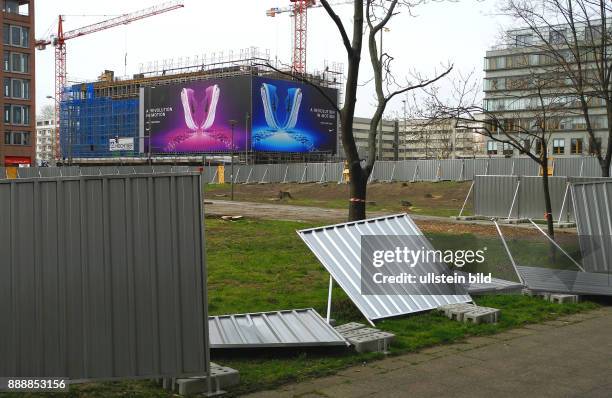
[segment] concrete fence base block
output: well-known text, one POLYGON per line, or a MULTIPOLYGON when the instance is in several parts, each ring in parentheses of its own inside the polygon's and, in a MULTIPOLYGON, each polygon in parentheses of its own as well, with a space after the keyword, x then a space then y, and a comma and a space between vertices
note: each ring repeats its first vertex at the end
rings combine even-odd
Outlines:
POLYGON ((211 394, 208 394, 208 384, 206 376, 182 378, 176 380, 179 395, 205 394, 208 396, 216 396, 224 393, 223 389, 237 385, 240 383, 240 376, 237 370, 211 363, 211 394))
POLYGON ((439 308, 445 315, 447 317, 452 320, 463 321, 463 316, 464 314, 473 310, 478 307, 476 305, 468 303, 461 303, 457 304, 454 304, 443 306, 439 308))
POLYGON ((550 294, 548 298, 549 301, 553 303, 563 304, 564 303, 578 303, 580 300, 580 296, 576 295, 560 294, 550 294))
POLYGON ((354 346, 355 350, 360 353, 373 352, 379 352, 384 353, 388 352, 389 347, 395 336, 391 333, 380 331, 375 331, 370 333, 360 335, 348 338, 349 343, 354 346))
POLYGON ((361 328, 341 333, 343 337, 345 337, 347 340, 351 338, 359 336, 372 334, 375 333, 380 332, 380 330, 372 328, 366 328, 361 328))
POLYGON ((540 291, 536 291, 526 288, 522 289, 522 294, 526 296, 534 297, 538 297, 542 298, 546 300, 549 300, 549 298, 552 293, 548 292, 540 291))
POLYGON ((341 334, 355 330, 364 328, 367 326, 364 324, 355 322, 351 322, 346 324, 340 325, 336 327, 335 328, 336 331, 341 334))
POLYGON ((529 223, 529 220, 524 218, 519 218, 515 219, 513 218, 509 219, 505 218, 507 219, 501 219, 500 218, 499 223, 504 224, 512 224, 529 223))
POLYGON ((496 323, 498 322, 501 311, 498 309, 486 307, 478 307, 470 311, 463 314, 463 321, 467 323, 479 324, 482 323, 496 323))

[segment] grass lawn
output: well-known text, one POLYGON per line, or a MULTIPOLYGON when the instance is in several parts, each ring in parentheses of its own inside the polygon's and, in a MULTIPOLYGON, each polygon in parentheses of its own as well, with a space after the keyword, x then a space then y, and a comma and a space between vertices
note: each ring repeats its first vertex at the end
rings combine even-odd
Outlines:
MULTIPOLYGON (((207 249, 209 273, 209 308, 212 315, 313 307, 323 315, 326 307, 328 275, 294 231, 315 226, 307 223, 281 221, 245 220, 234 222, 206 219, 207 249)), ((487 335, 528 323, 542 322, 563 315, 595 308, 596 304, 589 302, 574 304, 555 305, 539 299, 521 296, 489 296, 476 299, 477 304, 499 308, 503 311, 500 322, 494 325, 470 325, 456 322, 432 312, 378 322, 376 326, 398 335, 391 349, 391 355, 414 351, 428 346, 453 342, 471 335, 487 335)), ((213 352, 213 361, 238 369, 243 383, 231 392, 236 394, 272 387, 288 382, 332 373, 350 365, 381 358, 381 354, 358 354, 346 351, 336 353, 311 351, 307 352, 292 352, 280 355, 269 350, 254 356, 220 356, 213 352)), ((103 397, 148 396, 161 397, 172 396, 148 381, 133 381, 114 383, 96 383, 74 386, 71 390, 72 396, 103 397)), ((332 314, 339 322, 365 321, 340 288, 335 287, 332 314)), ((463 248, 466 243, 484 243, 469 234, 457 235, 434 233, 427 235, 437 246, 463 248)), ((509 264, 502 250, 495 247, 492 237, 487 255, 491 264, 509 264)), ((546 247, 524 240, 521 255, 530 258, 541 256, 546 247)))

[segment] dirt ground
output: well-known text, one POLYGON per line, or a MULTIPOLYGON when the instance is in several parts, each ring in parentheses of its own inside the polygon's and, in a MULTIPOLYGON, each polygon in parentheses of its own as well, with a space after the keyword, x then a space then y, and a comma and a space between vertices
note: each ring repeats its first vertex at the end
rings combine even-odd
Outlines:
MULTIPOLYGON (((413 214, 422 214, 448 216, 458 214, 470 187, 470 182, 441 182, 435 183, 425 182, 417 183, 378 183, 370 184, 368 188, 368 209, 372 211, 401 211, 413 214)), ((235 200, 244 201, 270 203, 276 202, 304 206, 314 206, 328 208, 346 208, 349 198, 348 185, 331 183, 325 184, 309 184, 238 184, 234 186, 235 200), (287 197, 280 199, 280 192, 288 192, 287 197)), ((206 195, 207 199, 218 199, 225 200, 230 195, 230 185, 222 185, 208 186, 206 195)), ((471 211, 472 205, 470 199, 466 206, 467 213, 471 211)))
MULTIPOLYGON (((254 218, 299 221, 314 222, 322 225, 346 221, 347 213, 346 208, 338 209, 281 204, 276 201, 269 201, 262 203, 239 201, 232 202, 223 197, 222 200, 207 199, 205 205, 205 213, 210 216, 243 216, 249 218, 254 218)), ((479 236, 497 236, 496 227, 489 221, 480 220, 472 221, 459 221, 446 217, 411 214, 416 223, 423 232, 434 232, 454 234, 470 233, 479 236)), ((531 238, 540 240, 544 239, 541 233, 529 224, 521 224, 517 225, 502 225, 502 229, 506 239, 522 239, 531 238)), ((575 231, 571 230, 556 230, 556 236, 559 242, 576 240, 575 231)), ((402 212, 400 211, 368 211, 367 217, 377 217, 402 212)))

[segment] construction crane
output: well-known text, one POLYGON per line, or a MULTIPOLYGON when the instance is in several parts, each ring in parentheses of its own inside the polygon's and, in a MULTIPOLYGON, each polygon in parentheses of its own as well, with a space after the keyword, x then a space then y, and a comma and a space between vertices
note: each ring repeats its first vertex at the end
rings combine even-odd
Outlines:
POLYGON ((76 29, 70 31, 64 32, 63 25, 65 17, 59 14, 58 21, 58 28, 57 35, 49 38, 36 41, 36 47, 40 50, 44 50, 47 46, 52 45, 55 47, 55 73, 56 77, 55 84, 55 156, 56 160, 60 160, 60 106, 66 84, 67 77, 66 66, 66 41, 83 36, 123 25, 184 7, 184 2, 181 0, 176 0, 157 5, 149 8, 126 14, 76 29))
MULTIPOLYGON (((306 72, 307 40, 307 31, 308 9, 313 8, 319 8, 323 6, 314 0, 290 0, 293 4, 287 7, 275 7, 266 11, 266 15, 270 17, 274 17, 278 14, 290 12, 293 19, 293 48, 292 71, 295 73, 302 74, 306 72)), ((352 4, 354 0, 339 0, 337 1, 331 1, 330 5, 352 4)))

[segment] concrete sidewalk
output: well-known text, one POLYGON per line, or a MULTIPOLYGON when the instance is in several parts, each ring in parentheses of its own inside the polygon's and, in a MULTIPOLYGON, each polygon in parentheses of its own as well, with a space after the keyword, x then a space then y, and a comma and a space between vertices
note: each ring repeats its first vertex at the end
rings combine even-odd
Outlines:
POLYGON ((417 353, 394 357, 341 371, 337 375, 285 386, 273 391, 266 391, 250 395, 250 397, 300 397, 304 398, 327 397, 518 397, 612 397, 612 307, 605 307, 591 312, 569 316, 542 324, 528 326, 488 337, 473 337, 461 343, 430 348, 417 353))

